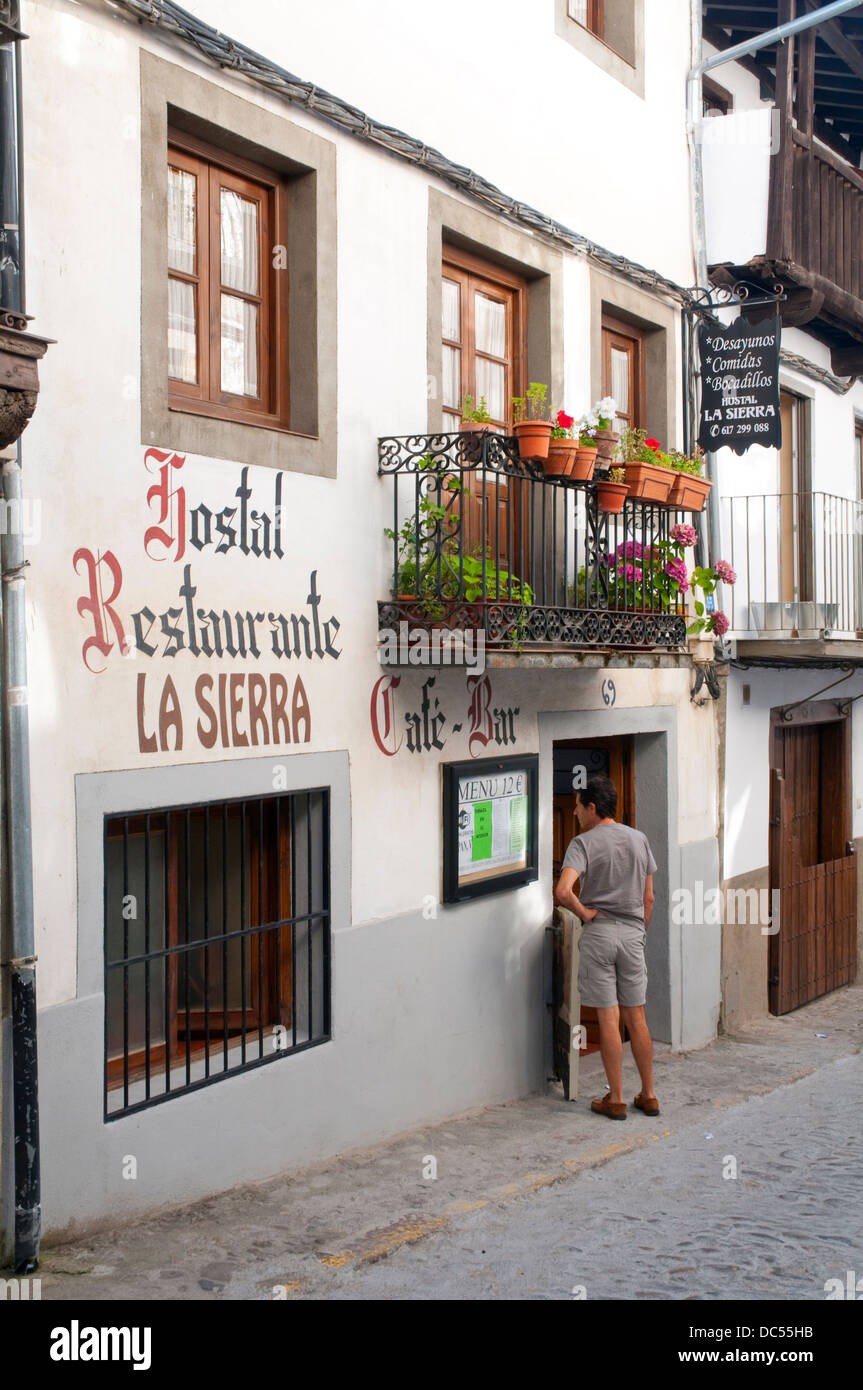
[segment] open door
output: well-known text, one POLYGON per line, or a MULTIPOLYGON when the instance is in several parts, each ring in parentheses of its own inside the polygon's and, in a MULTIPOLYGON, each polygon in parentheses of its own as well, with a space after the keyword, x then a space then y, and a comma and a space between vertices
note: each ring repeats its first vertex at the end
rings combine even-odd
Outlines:
MULTIPOLYGON (((617 821, 634 827, 634 742, 631 736, 593 740, 589 745, 573 742, 554 743, 553 755, 554 786, 553 823, 553 868, 555 883, 559 876, 568 844, 580 832, 575 812, 576 796, 572 782, 598 774, 609 776, 616 786, 618 793, 617 821)), ((581 1006, 580 1022, 586 1027, 587 1052, 596 1051, 600 1042, 596 1009, 581 1006)))

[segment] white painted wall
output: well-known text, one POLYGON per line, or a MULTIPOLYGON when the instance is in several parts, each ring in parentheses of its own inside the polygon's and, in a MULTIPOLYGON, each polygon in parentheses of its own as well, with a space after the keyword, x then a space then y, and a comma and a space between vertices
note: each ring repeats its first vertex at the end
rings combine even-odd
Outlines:
POLYGON ((476 171, 508 193, 596 241, 688 284, 692 274, 685 115, 685 81, 690 62, 689 0, 645 0, 645 99, 638 98, 555 33, 555 0, 496 0, 495 4, 441 0, 431 9, 390 0, 358 5, 355 0, 325 0, 309 5, 300 0, 260 0, 249 6, 233 0, 194 0, 185 8, 297 75, 350 101, 375 118, 404 131, 476 171))
MULTIPOLYGON (((369 737, 370 688, 381 673, 375 655, 376 601, 385 595, 390 485, 376 476, 376 438, 423 428, 426 416, 426 241, 429 180, 424 175, 346 137, 235 78, 204 68, 207 77, 334 140, 338 148, 339 270, 339 398, 322 406, 339 412, 339 480, 285 474, 285 561, 189 553, 184 561, 150 559, 144 551, 149 476, 138 430, 140 251, 138 43, 194 69, 204 66, 99 5, 50 0, 26 18, 33 38, 26 47, 29 307, 56 342, 43 363, 41 404, 23 442, 28 491, 41 500, 43 540, 33 547, 29 580, 34 809, 37 868, 36 903, 41 1002, 47 1006, 75 995, 73 778, 77 772, 246 755, 247 749, 202 751, 194 735, 194 680, 203 671, 228 671, 228 663, 111 655, 98 676, 85 669, 80 648, 90 629, 75 610, 84 584, 71 565, 77 547, 115 551, 124 573, 120 613, 176 607, 186 559, 204 607, 294 611, 305 603, 310 571, 317 570, 322 616, 335 614, 341 625, 339 662, 303 664, 302 675, 312 709, 312 749, 350 748, 356 802, 353 909, 357 922, 404 912, 438 889, 438 834, 417 838, 410 827, 438 823, 438 760, 399 753, 396 777, 369 737), (147 675, 146 717, 149 727, 162 678, 171 673, 186 717, 184 749, 149 755, 137 751, 135 691, 139 671, 147 675), (403 847, 380 873, 380 824, 405 827, 403 847), (74 97, 75 122, 53 97, 60 85, 74 97)), ((467 159, 492 178, 518 170, 523 196, 646 262, 686 274, 686 219, 676 239, 665 217, 659 241, 652 218, 607 221, 603 198, 592 201, 589 226, 572 192, 581 175, 549 136, 562 119, 563 85, 543 82, 548 101, 502 143, 497 121, 475 130, 468 150, 463 108, 429 100, 438 78, 427 42, 424 65, 398 64, 392 91, 379 85, 397 38, 404 57, 406 12, 384 3, 377 7, 386 45, 360 64, 350 37, 368 24, 356 6, 333 6, 323 28, 320 7, 295 6, 288 35, 268 5, 243 9, 212 3, 207 17, 276 58, 467 159), (336 28, 343 43, 321 43, 336 28)), ((668 76, 685 67, 687 39, 669 5, 649 25, 650 96, 631 120, 632 94, 587 71, 577 99, 599 78, 611 124, 608 142, 578 141, 579 158, 614 164, 616 139, 627 129, 629 165, 639 178, 658 177, 659 146, 663 144, 662 207, 685 203, 684 165, 668 152, 668 125, 683 116, 668 76), (667 78, 656 79, 659 49, 667 78)), ((564 278, 567 404, 577 412, 590 404, 587 270, 572 256, 564 278)), ((534 747, 537 710, 569 707, 575 677, 494 676, 495 699, 521 707, 519 748, 534 747)), ((241 478, 239 464, 189 456, 178 476, 191 502, 217 509, 228 504, 241 478)), ((707 741, 699 741, 703 769, 682 801, 680 838, 698 840, 716 829, 707 741)), ((634 673, 621 683, 620 702, 635 705, 678 697, 681 678, 670 673, 634 673)), ((533 22, 528 46, 542 42, 549 66, 586 63, 533 22)), ((503 6, 498 55, 510 59, 519 6, 503 6)), ((273 476, 268 470, 248 471, 256 499, 272 503, 273 476)), ((600 676, 578 678, 578 700, 601 706, 600 676)), ((447 758, 465 755, 464 734, 447 745, 447 758)), ((419 683, 406 677, 399 696, 415 698, 419 683)), ((448 30, 446 7, 435 15, 435 34, 448 30)), ((254 666, 293 674, 288 663, 254 666)))
MULTIPOLYGON (((771 709, 803 700, 842 675, 841 671, 776 669, 732 669, 728 682, 725 785, 724 794, 724 848, 722 877, 728 879, 766 866, 769 859, 769 746, 771 709), (750 687, 750 705, 742 704, 742 685, 750 687)), ((859 702, 852 708, 852 789, 854 838, 863 834, 863 809, 856 803, 863 795, 863 723, 859 702)), ((863 693, 863 674, 857 672, 848 680, 820 698, 850 698, 863 693)))

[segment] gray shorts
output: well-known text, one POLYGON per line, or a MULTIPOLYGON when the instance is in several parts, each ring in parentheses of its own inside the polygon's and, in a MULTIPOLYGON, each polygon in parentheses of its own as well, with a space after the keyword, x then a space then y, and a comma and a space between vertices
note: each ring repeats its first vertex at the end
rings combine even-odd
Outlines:
POLYGON ((579 950, 578 985, 582 1005, 597 1008, 613 1007, 619 1004, 630 1007, 643 1006, 646 1001, 647 975, 644 950, 645 932, 639 927, 624 924, 603 918, 598 918, 585 925, 581 936, 579 950))

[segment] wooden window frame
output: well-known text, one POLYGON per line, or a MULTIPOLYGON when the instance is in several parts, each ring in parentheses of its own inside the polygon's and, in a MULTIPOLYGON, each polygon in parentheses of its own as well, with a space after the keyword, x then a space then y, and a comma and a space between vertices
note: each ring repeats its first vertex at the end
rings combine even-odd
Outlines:
POLYGON ((586 19, 583 24, 570 13, 567 6, 568 17, 575 23, 589 32, 605 43, 604 0, 587 0, 587 10, 586 19))
POLYGON ((289 431, 288 310, 288 270, 273 268, 273 246, 287 246, 287 191, 285 180, 271 169, 212 146, 183 130, 168 129, 168 163, 196 177, 196 273, 191 275, 168 268, 169 277, 193 283, 201 288, 196 298, 197 383, 187 383, 168 377, 168 409, 224 420, 289 431), (259 203, 258 233, 259 295, 249 295, 225 286, 226 292, 258 303, 258 378, 261 394, 257 400, 220 390, 221 355, 220 188, 224 186, 259 203))
POLYGON ((646 379, 645 344, 643 331, 631 324, 604 312, 601 321, 602 351, 602 396, 612 395, 611 351, 615 338, 635 344, 636 352, 636 367, 630 374, 630 387, 633 399, 630 415, 631 428, 646 428, 646 379))
MULTIPOLYGON (((513 430, 512 396, 523 396, 527 377, 527 280, 517 274, 462 249, 446 243, 442 253, 442 279, 456 281, 460 286, 460 321, 461 343, 442 338, 443 345, 459 349, 461 366, 458 411, 460 417, 465 394, 476 394, 465 389, 465 380, 476 380, 476 352, 474 344, 474 307, 473 290, 509 291, 507 303, 507 336, 513 347, 508 364, 504 363, 506 376, 504 396, 507 413, 506 418, 494 424, 508 434, 513 430)), ((486 354, 478 354, 492 361, 501 361, 486 354)), ((444 414, 451 408, 443 406, 444 414)))
MULTIPOLYGON (((294 925, 290 924, 242 939, 244 952, 248 941, 247 977, 250 1002, 246 1009, 232 1007, 227 1009, 227 1028, 223 1027, 224 1011, 221 1007, 189 1010, 187 1029, 186 1012, 179 1000, 179 954, 168 955, 165 965, 166 992, 169 1000, 168 1052, 171 1066, 182 1065, 188 1052, 189 1060, 223 1053, 225 1048, 240 1045, 244 1036, 281 1024, 292 1027, 292 960, 291 937, 294 925), (276 949, 276 929, 280 937, 278 953, 276 949)), ((260 911, 261 900, 266 906, 267 924, 275 924, 291 917, 291 821, 285 811, 278 819, 279 845, 261 859, 260 817, 253 810, 248 819, 248 927, 263 926, 260 911)), ((201 805, 171 809, 166 853, 167 899, 169 903, 166 948, 182 944, 180 928, 182 886, 179 873, 180 847, 185 835, 186 816, 203 818, 208 808, 201 805)), ((130 1083, 147 1077, 146 1048, 129 1052, 125 1072, 123 1054, 106 1059, 108 1091, 123 1087, 125 1073, 130 1083)), ((151 1044, 149 1051, 149 1075, 165 1069, 166 1043, 151 1044)), ((128 837, 144 835, 148 816, 138 815, 128 819, 128 837)), ((110 817, 106 825, 106 838, 123 839, 123 817, 110 817)), ((210 833, 219 834, 223 803, 212 804, 214 826, 210 833)), ((165 811, 153 814, 164 823, 148 833, 165 835, 165 811)), ((240 802, 228 802, 228 814, 242 815, 240 802)), ((211 935, 221 933, 221 923, 214 923, 211 935)), ((206 937, 194 938, 204 946, 206 937)))

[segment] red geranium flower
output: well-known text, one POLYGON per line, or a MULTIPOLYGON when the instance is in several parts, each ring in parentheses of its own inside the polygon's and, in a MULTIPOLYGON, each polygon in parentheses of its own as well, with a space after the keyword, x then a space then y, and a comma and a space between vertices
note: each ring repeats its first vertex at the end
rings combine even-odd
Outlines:
POLYGON ((565 430, 571 429, 574 423, 574 417, 570 417, 562 410, 560 410, 557 415, 557 423, 559 427, 565 430))
POLYGON ((649 438, 645 440, 645 446, 657 453, 661 453, 661 446, 660 442, 653 438, 649 438))

